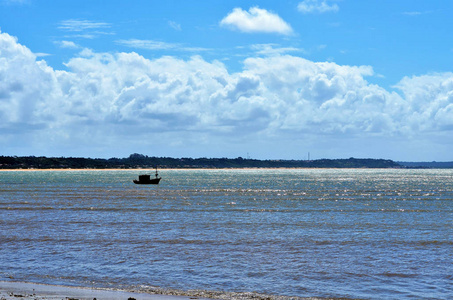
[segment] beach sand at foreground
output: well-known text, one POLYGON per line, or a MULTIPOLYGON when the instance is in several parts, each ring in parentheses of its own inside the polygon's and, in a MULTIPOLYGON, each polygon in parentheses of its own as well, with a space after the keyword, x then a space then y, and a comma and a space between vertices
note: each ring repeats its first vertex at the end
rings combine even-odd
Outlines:
POLYGON ((53 285, 19 282, 0 281, 0 300, 15 300, 19 299, 28 300, 119 300, 187 300, 191 299, 206 300, 218 299, 241 300, 330 300, 335 298, 318 298, 308 297, 308 298, 284 296, 267 295, 250 292, 239 293, 229 292, 197 291, 187 291, 187 292, 171 290, 165 290, 157 288, 149 293, 141 292, 132 292, 120 290, 99 289, 80 287, 74 287, 53 285))
POLYGON ((31 300, 55 300, 59 299, 66 300, 72 299, 83 300, 105 300, 125 300, 129 299, 144 300, 175 300, 198 299, 208 299, 206 298, 202 298, 185 296, 161 295, 132 292, 112 290, 97 289, 61 286, 40 284, 17 282, 8 282, 0 281, 0 300, 20 299, 31 300))

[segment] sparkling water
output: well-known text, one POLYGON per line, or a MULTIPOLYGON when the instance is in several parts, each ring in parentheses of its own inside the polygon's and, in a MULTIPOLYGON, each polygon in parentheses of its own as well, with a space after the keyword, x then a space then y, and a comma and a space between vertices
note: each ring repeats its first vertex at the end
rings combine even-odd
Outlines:
POLYGON ((349 169, 224 169, 218 170, 161 170, 162 179, 160 185, 135 185, 132 181, 142 172, 134 170, 0 171, 0 280, 8 280, 55 284, 132 289, 158 287, 185 290, 193 289, 232 292, 247 292, 306 297, 334 297, 376 299, 449 299, 453 294, 453 170, 349 169))

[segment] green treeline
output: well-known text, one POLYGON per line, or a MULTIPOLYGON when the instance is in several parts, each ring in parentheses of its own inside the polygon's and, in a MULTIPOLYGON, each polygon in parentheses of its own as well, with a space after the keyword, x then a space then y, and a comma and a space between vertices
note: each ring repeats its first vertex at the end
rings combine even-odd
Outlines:
POLYGON ((158 157, 151 157, 144 155, 135 153, 126 158, 109 158, 109 159, 69 157, 44 157, 26 156, 22 157, 12 156, 0 156, 0 169, 55 169, 59 168, 66 169, 110 169, 117 168, 121 169, 140 168, 153 168, 157 166, 160 168, 399 168, 403 166, 391 160, 377 159, 359 159, 355 158, 343 159, 296 160, 267 160, 245 159, 241 157, 235 158, 180 158, 158 157))

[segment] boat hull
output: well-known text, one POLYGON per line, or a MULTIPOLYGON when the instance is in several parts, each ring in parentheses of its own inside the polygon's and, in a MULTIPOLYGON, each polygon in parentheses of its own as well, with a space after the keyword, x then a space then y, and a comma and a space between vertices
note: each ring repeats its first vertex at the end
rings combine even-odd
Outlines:
POLYGON ((161 178, 154 178, 156 179, 144 180, 134 180, 132 181, 136 184, 159 184, 161 178))

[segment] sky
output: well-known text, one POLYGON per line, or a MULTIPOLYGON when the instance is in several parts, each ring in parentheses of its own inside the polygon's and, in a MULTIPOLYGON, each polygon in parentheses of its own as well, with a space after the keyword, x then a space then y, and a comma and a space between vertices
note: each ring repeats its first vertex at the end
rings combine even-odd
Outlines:
POLYGON ((299 0, 259 1, 235 0, 99 1, 0 0, 0 155, 110 158, 128 156, 133 153, 162 157, 245 157, 257 159, 358 158, 381 158, 399 161, 453 161, 453 0, 299 0))

